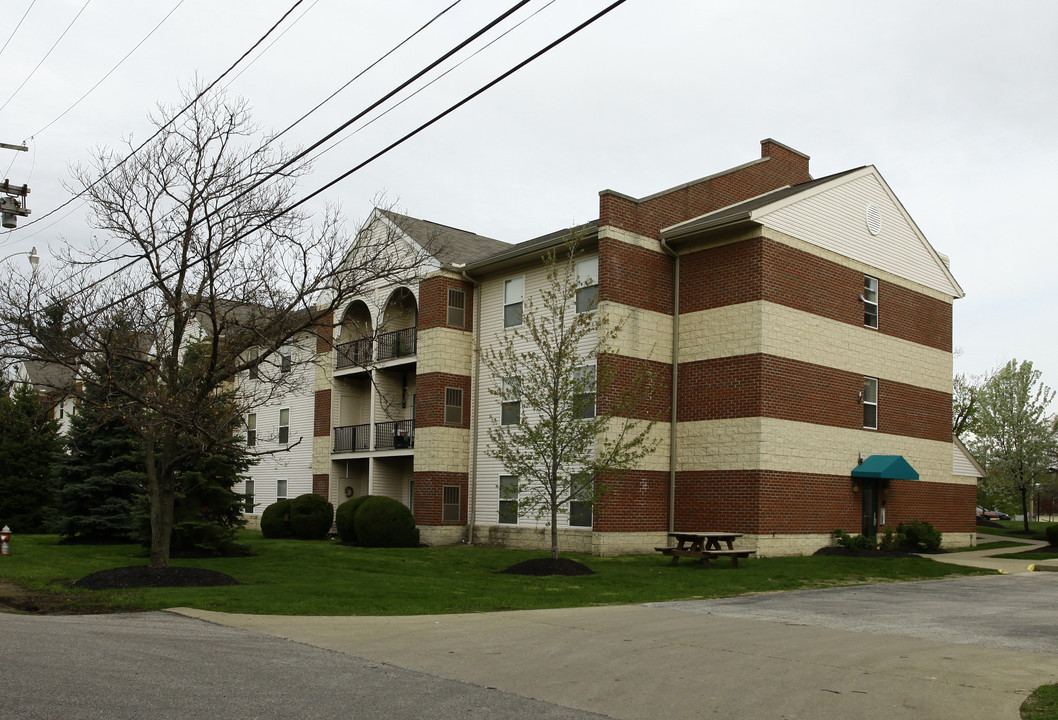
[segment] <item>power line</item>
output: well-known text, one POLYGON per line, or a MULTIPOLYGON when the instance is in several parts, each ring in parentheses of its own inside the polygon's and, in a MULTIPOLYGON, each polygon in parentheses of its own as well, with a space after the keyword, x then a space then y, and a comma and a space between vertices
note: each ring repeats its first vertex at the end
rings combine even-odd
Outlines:
MULTIPOLYGON (((66 201, 43 215, 25 224, 23 228, 28 227, 43 220, 74 202, 96 185, 125 164, 135 155, 163 132, 226 76, 263 42, 304 0, 297 0, 279 19, 275 24, 246 51, 226 70, 211 83, 197 94, 189 103, 176 113, 152 135, 88 186, 66 201)), ((5 234, 13 232, 9 230, 5 234)))
POLYGON ((47 59, 57 46, 62 40, 92 0, 87 0, 63 32, 43 57, 25 79, 5 102, 0 107, 0 111, 3 111, 11 101, 28 82, 47 59))
POLYGON ((33 0, 28 7, 22 17, 16 25, 8 39, 0 49, 0 56, 4 51, 15 35, 26 17, 35 5, 36 0, 33 0))
POLYGON ((137 50, 155 33, 184 2, 186 0, 179 0, 167 14, 123 57, 99 80, 71 105, 65 110, 39 130, 33 133, 30 137, 31 140, 46 130, 72 110, 101 84, 106 80, 137 50))
MULTIPOLYGON (((546 46, 456 103, 370 157, 298 201, 251 228, 222 243, 217 248, 215 252, 223 252, 241 240, 258 231, 327 190, 434 124, 532 62, 583 30, 627 1, 617 0, 608 6, 546 46)), ((104 312, 136 298, 139 292, 125 295, 93 311, 95 313, 104 312)), ((182 272, 201 263, 204 259, 200 257, 189 262, 187 266, 163 275, 159 280, 163 282, 171 279, 182 272)), ((97 285, 106 279, 126 270, 136 264, 137 260, 133 259, 130 263, 100 279, 91 283, 79 292, 83 292, 97 285)), ((59 302, 64 302, 75 295, 71 294, 59 302)))

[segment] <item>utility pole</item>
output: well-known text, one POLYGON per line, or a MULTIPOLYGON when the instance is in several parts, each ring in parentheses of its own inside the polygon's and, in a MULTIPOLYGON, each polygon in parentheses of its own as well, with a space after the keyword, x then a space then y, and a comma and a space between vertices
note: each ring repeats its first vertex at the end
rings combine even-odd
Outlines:
MULTIPOLYGON (((6 229, 13 229, 17 227, 17 220, 19 216, 26 217, 32 212, 26 207, 26 199, 30 191, 28 185, 24 184, 20 186, 12 185, 7 178, 0 185, 0 218, 2 218, 2 227, 6 229)), ((26 152, 29 148, 24 145, 19 145, 0 143, 0 149, 5 149, 26 152)))

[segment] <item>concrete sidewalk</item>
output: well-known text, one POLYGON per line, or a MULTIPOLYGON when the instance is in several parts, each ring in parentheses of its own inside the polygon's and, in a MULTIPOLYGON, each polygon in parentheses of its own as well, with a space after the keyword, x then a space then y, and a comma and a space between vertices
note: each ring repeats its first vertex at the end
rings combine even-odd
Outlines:
POLYGON ((922 555, 936 561, 951 564, 989 569, 1011 574, 1030 572, 1029 567, 1035 565, 1042 569, 1058 569, 1058 560, 1044 560, 1046 561, 993 557, 997 555, 1010 554, 1047 546, 1046 542, 1003 536, 997 536, 978 533, 978 545, 998 541, 1008 541, 1020 543, 1023 547, 1018 547, 937 554, 922 555))

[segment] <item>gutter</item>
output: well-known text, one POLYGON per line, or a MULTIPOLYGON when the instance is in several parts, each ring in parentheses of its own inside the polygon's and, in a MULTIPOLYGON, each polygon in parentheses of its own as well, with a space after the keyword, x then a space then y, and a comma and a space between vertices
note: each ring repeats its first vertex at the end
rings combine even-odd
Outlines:
POLYGON ((663 236, 659 241, 663 250, 674 259, 674 291, 672 333, 670 399, 670 440, 668 518, 668 532, 674 532, 675 491, 676 481, 677 453, 677 407, 678 385, 679 340, 680 306, 679 302, 680 286, 680 259, 678 253, 673 250, 663 236))
POLYGON ((469 545, 473 545, 476 510, 475 498, 478 438, 478 432, 480 373, 480 362, 479 341, 481 308, 480 283, 466 273, 466 264, 459 266, 454 266, 460 273, 462 277, 474 287, 474 329, 472 335, 473 340, 474 364, 472 374, 472 404, 470 430, 471 434, 470 440, 467 494, 468 510, 468 519, 465 543, 469 545))

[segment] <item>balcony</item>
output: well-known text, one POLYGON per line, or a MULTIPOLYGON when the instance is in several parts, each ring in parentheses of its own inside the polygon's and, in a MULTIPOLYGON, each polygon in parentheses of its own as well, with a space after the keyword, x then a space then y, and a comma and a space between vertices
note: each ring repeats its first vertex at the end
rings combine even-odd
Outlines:
POLYGON ((376 345, 372 338, 365 338, 337 345, 336 369, 340 370, 353 367, 365 367, 373 361, 379 362, 413 356, 417 349, 417 327, 412 327, 401 330, 379 334, 376 345))
POLYGON ((380 422, 374 425, 374 447, 370 445, 371 435, 371 424, 334 427, 333 453, 361 452, 375 450, 409 449, 414 447, 414 420, 380 422))

